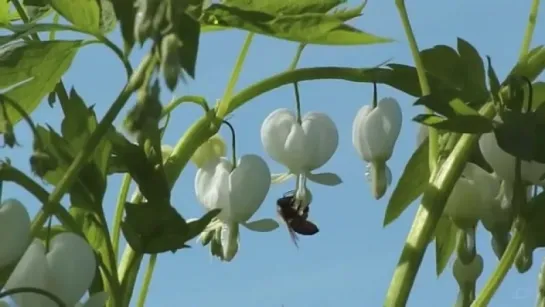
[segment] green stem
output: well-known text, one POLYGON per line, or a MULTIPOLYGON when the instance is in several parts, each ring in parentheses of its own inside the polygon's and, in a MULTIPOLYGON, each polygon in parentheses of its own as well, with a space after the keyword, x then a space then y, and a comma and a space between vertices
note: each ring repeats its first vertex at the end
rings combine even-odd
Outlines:
POLYGON ((239 78, 240 73, 242 70, 243 64, 245 60, 250 46, 253 40, 254 34, 253 32, 248 32, 248 33, 242 47, 238 57, 229 80, 224 94, 218 107, 218 113, 222 113, 226 109, 229 107, 227 103, 231 98, 235 86, 239 78))
POLYGON ((499 263, 491 277, 486 283, 483 289, 470 307, 484 307, 489 306, 490 301, 502 282, 515 261, 516 255, 523 241, 523 234, 527 225, 524 220, 520 218, 518 225, 515 229, 512 237, 499 263))
MULTIPOLYGON (((480 136, 476 134, 464 134, 460 139, 449 156, 434 175, 433 180, 423 195, 422 202, 418 210, 402 251, 398 264, 394 272, 387 294, 384 306, 391 307, 406 306, 413 285, 424 255, 428 244, 431 240, 435 229, 444 209, 446 201, 463 170, 464 166, 480 136)), ((495 111, 493 102, 488 102, 480 111, 481 115, 491 118, 495 115, 495 111)))
POLYGON ((228 108, 222 112, 218 111, 218 117, 223 118, 249 101, 264 93, 288 84, 305 81, 330 79, 372 83, 376 78, 376 69, 362 69, 342 67, 315 67, 311 68, 301 68, 283 72, 262 80, 248 87, 234 95, 228 103, 228 108))
MULTIPOLYGON (((426 96, 430 94, 430 89, 427 78, 425 68, 422 61, 417 43, 409 19, 405 4, 405 0, 395 0, 396 4, 409 44, 415 65, 421 89, 421 95, 426 96)), ((430 144, 429 149, 429 156, 430 172, 433 174, 437 166, 438 148, 438 131, 430 126, 429 129, 429 140, 430 144)), ((434 112, 428 109, 429 114, 434 112)))
POLYGON ((151 282, 154 269, 156 262, 157 254, 154 254, 150 256, 147 268, 144 277, 141 289, 137 303, 136 307, 143 307, 145 306, 145 302, 149 288, 151 282))
POLYGON ((117 260, 119 252, 119 244, 121 229, 121 223, 125 206, 125 204, 130 186, 131 178, 130 174, 125 174, 122 181, 117 201, 114 217, 112 229, 112 238, 113 250, 117 260))
POLYGON ((161 118, 163 118, 169 114, 176 108, 180 105, 186 102, 191 102, 196 104, 202 107, 205 112, 208 112, 210 109, 206 100, 204 97, 196 96, 184 96, 174 99, 166 105, 163 109, 161 116, 161 118))
MULTIPOLYGON (((294 87, 296 102, 296 115, 297 121, 300 125, 302 124, 301 117, 301 108, 299 90, 298 84, 299 83, 295 82, 293 83, 294 87)), ((294 57, 288 69, 288 71, 292 71, 296 68, 306 44, 302 43, 298 45, 298 48, 294 57)))
POLYGON ((537 20, 540 0, 533 0, 530 11, 527 25, 519 56, 519 60, 522 60, 529 52, 537 20))

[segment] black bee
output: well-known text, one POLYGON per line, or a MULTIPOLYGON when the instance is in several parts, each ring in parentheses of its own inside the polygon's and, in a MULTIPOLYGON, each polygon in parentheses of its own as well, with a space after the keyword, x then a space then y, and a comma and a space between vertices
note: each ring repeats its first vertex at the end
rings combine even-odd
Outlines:
POLYGON ((298 246, 297 242, 298 240, 297 234, 310 236, 319 232, 319 228, 313 222, 306 220, 308 219, 309 209, 310 205, 307 205, 301 212, 300 207, 300 203, 296 202, 294 191, 286 193, 282 198, 277 199, 277 211, 279 215, 286 224, 293 243, 298 246))

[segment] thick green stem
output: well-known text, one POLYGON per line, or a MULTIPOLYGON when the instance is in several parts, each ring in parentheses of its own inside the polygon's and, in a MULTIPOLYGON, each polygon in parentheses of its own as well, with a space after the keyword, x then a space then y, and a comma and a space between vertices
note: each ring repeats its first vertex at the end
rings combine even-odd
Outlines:
POLYGON ((121 230, 121 223, 125 206, 125 204, 130 186, 131 181, 131 177, 129 174, 125 174, 122 181, 117 201, 112 228, 112 238, 113 250, 117 259, 119 252, 119 242, 121 230))
POLYGON ((150 256, 147 268, 144 277, 141 289, 136 306, 139 307, 143 307, 145 306, 145 302, 149 288, 152 278, 156 262, 157 256, 157 254, 154 254, 150 256))
POLYGON ((532 40, 534 31, 535 31, 535 26, 537 22, 538 12, 539 8, 540 0, 533 0, 530 11, 527 25, 519 56, 519 60, 521 60, 528 54, 532 40))
MULTIPOLYGON (((387 294, 384 306, 389 307, 401 307, 407 305, 408 299, 428 244, 431 240, 438 221, 442 214, 446 201, 459 177, 474 146, 477 142, 480 135, 474 134, 464 134, 460 139, 449 156, 437 171, 425 192, 422 199, 422 203, 419 208, 409 233, 397 266, 393 275, 387 294)), ((488 102, 480 111, 481 115, 491 118, 495 115, 494 103, 488 102)))
MULTIPOLYGON (((404 0, 396 0, 396 4, 409 44, 415 65, 421 89, 421 95, 425 96, 430 94, 430 89, 427 78, 425 68, 422 61, 417 43, 409 19, 404 0)), ((429 158, 430 172, 432 175, 437 166, 438 148, 438 134, 437 130, 430 126, 428 129, 429 131, 429 158)), ((434 112, 428 109, 429 114, 434 112)))

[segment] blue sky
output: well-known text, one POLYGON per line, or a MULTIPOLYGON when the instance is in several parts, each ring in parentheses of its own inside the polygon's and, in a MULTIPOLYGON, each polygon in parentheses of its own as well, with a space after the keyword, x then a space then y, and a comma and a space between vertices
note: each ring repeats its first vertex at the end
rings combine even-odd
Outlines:
MULTIPOLYGON (((372 100, 372 85, 342 81, 314 81, 300 84, 303 112, 314 110, 328 113, 337 124, 340 136, 339 147, 334 157, 320 170, 339 173, 345 183, 336 187, 326 187, 309 184, 314 196, 312 218, 320 227, 320 233, 314 237, 302 238, 299 249, 294 248, 284 227, 265 235, 242 230, 240 251, 232 263, 222 263, 209 255, 209 249, 193 243, 193 248, 171 254, 159 255, 146 306, 231 307, 278 307, 381 306, 400 252, 415 213, 416 203, 387 229, 382 227, 384 211, 393 186, 382 200, 374 201, 364 175, 366 165, 359 160, 351 142, 352 120, 357 110, 372 100)), ((457 36, 463 38, 475 46, 482 55, 490 55, 499 76, 503 78, 517 59, 531 1, 485 0, 479 1, 460 0, 456 1, 406 1, 420 49, 438 44, 455 45, 457 36)), ((393 62, 413 64, 394 1, 369 1, 363 16, 351 23, 369 32, 393 38, 397 42, 381 45, 346 47, 308 46, 304 51, 299 67, 330 66, 371 67, 393 57, 393 62)), ((64 80, 67 87, 74 86, 88 104, 95 104, 98 115, 102 116, 125 83, 125 75, 121 65, 105 46, 92 45, 79 52, 64 80)), ((204 34, 201 39, 196 79, 178 87, 176 95, 202 95, 212 103, 221 96, 245 36, 245 32, 233 31, 204 34)), ((277 107, 294 108, 292 87, 286 86, 256 98, 236 112, 231 122, 237 130, 237 154, 257 153, 268 160, 272 172, 283 172, 283 167, 267 158, 261 145, 259 131, 262 120, 277 107)), ((298 44, 257 35, 254 39, 236 90, 288 68, 298 44)), ((438 279, 435 274, 434 248, 429 248, 408 305, 418 307, 454 305, 457 293, 457 285, 449 269, 438 279)), ((389 162, 395 184, 415 147, 417 126, 410 119, 420 111, 411 105, 415 99, 385 86, 379 86, 379 97, 390 96, 398 98, 404 113, 403 127, 393 157, 389 162)), ((493 307, 535 305, 537 273, 544 254, 538 251, 534 259, 534 267, 523 276, 512 270, 492 302, 493 307)), ((188 165, 173 189, 172 203, 187 218, 200 216, 204 212, 194 196, 193 183, 196 170, 193 165, 188 165)), ((164 141, 173 145, 202 113, 198 107, 189 104, 175 111, 164 141)), ((28 128, 22 124, 15 129, 22 148, 2 152, 18 167, 27 171, 32 141, 28 128)), ((478 238, 478 249, 485 259, 485 271, 477 284, 481 287, 497 263, 489 245, 490 236, 481 226, 478 238)), ((294 181, 272 187, 266 200, 253 219, 275 217, 275 200, 284 192, 293 189, 294 181)), ((51 108, 44 102, 32 115, 36 122, 60 126, 60 105, 51 108)), ((34 214, 39 206, 36 200, 12 184, 4 188, 3 198, 16 197, 23 200, 34 214)), ((120 177, 111 177, 104 207, 109 217, 113 215, 120 177)), ((533 46, 545 43, 545 10, 542 6, 533 46)), ((137 63, 147 49, 135 51, 132 56, 133 63, 137 63)), ((116 30, 111 38, 121 46, 121 36, 116 30)), ((221 129, 225 139, 230 140, 228 130, 221 129)), ((172 95, 164 90, 164 104, 172 95)), ((358 1, 348 1, 352 5, 358 5, 358 1)))

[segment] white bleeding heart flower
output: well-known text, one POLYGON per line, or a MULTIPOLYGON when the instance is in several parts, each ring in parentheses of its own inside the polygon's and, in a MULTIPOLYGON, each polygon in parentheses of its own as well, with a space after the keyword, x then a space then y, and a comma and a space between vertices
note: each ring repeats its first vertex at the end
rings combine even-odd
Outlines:
POLYGON ((391 157, 402 126, 402 111, 396 99, 387 97, 380 100, 375 108, 368 105, 363 106, 357 113, 353 123, 352 134, 352 141, 353 145, 361 159, 371 164, 368 167, 372 180, 372 190, 373 196, 377 199, 381 198, 386 192, 388 185, 388 171, 386 163, 391 157))
POLYGON ((467 163, 461 176, 456 183, 448 199, 443 213, 450 216, 453 221, 461 227, 472 227, 485 214, 485 210, 496 203, 500 188, 501 183, 498 179, 478 166, 472 163, 467 163))
MULTIPOLYGON (((239 224, 249 225, 253 222, 246 223, 261 206, 270 188, 271 182, 271 176, 269 168, 265 161, 259 156, 250 154, 242 156, 238 161, 237 167, 233 169, 232 163, 225 158, 210 161, 197 171, 195 179, 195 192, 198 200, 207 210, 222 209, 217 218, 221 222, 215 226, 222 229, 222 234, 223 247, 225 252, 224 257, 228 261, 232 259, 238 249, 238 240, 239 224)), ((271 228, 271 224, 263 226, 271 228)))
MULTIPOLYGON (((35 239, 28 248, 7 281, 4 288, 8 290, 23 287, 32 287, 44 290, 54 295, 60 299, 68 306, 73 306, 78 303, 90 286, 94 278, 97 264, 93 250, 83 238, 73 233, 65 232, 53 237, 50 242, 48 252, 42 242, 35 239)), ((46 297, 33 293, 19 293, 11 297, 19 306, 53 307, 57 305, 46 297)))
POLYGON ((264 121, 261 127, 261 140, 265 150, 271 158, 287 167, 290 175, 280 174, 274 176, 274 182, 279 183, 295 175, 304 174, 309 180, 326 185, 339 185, 342 181, 337 174, 331 173, 314 174, 311 172, 321 167, 331 159, 338 146, 338 133, 336 125, 328 115, 320 112, 310 112, 301 117, 301 124, 297 123, 297 116, 289 109, 281 108, 270 113, 264 121))
POLYGON ((30 242, 30 235, 31 219, 26 209, 22 203, 15 199, 6 199, 0 206, 0 268, 15 263, 24 253, 30 242))
MULTIPOLYGON (((482 135, 479 140, 479 146, 484 158, 492 168, 497 175, 504 180, 513 183, 515 179, 515 164, 516 160, 514 156, 506 152, 500 148, 493 132, 482 135)), ((541 185, 543 184, 540 179, 545 173, 545 164, 532 161, 521 161, 521 179, 531 184, 541 185)), ((494 120, 501 121, 501 119, 497 116, 494 120)))

